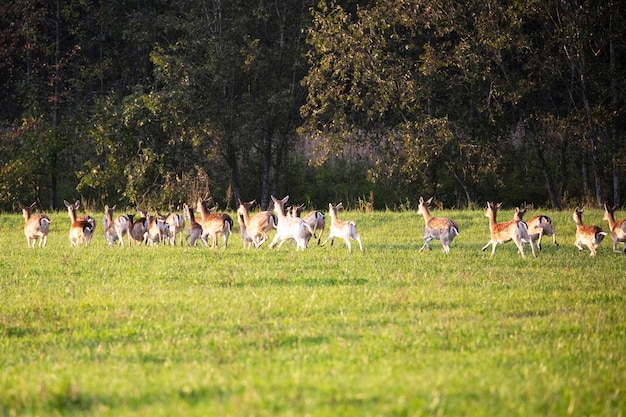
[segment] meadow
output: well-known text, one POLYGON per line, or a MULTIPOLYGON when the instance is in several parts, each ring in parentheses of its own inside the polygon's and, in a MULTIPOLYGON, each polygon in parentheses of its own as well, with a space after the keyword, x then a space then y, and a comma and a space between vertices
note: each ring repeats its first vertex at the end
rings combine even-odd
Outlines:
MULTIPOLYGON (((454 217, 462 230, 445 256, 438 241, 430 242, 434 250, 420 252, 424 221, 415 211, 362 213, 351 211, 339 213, 342 219, 355 219, 366 251, 348 253, 342 240, 321 248, 312 243, 303 253, 285 245, 279 250, 243 250, 239 234, 232 235, 229 248, 177 247, 107 247, 99 213, 96 234, 90 247, 71 248, 68 240, 69 220, 65 212, 54 214, 47 248, 28 249, 22 230, 23 217, 9 212, 0 216, 0 416, 538 416, 622 416, 626 407, 626 256, 612 252, 610 236, 602 244, 595 259, 573 247, 575 227, 570 211, 541 213, 551 215, 558 234, 559 248, 547 237, 537 258, 520 258, 513 243, 499 246, 494 257, 480 249, 489 240, 488 221, 483 211, 432 210, 432 215, 454 217)), ((607 227, 599 210, 586 210, 583 221, 607 227)), ((501 210, 498 220, 511 219, 512 210, 501 210)))

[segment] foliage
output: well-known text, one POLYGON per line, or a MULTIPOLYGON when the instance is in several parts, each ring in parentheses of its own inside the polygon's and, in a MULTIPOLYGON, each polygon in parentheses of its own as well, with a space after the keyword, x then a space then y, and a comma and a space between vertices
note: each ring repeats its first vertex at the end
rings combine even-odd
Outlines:
POLYGON ((201 195, 227 206, 236 198, 253 199, 266 208, 271 194, 290 194, 323 206, 332 195, 354 202, 373 191, 379 208, 396 206, 423 194, 436 196, 450 206, 472 206, 491 198, 533 202, 563 209, 571 201, 621 203, 625 165, 624 126, 624 5, 619 2, 572 1, 568 2, 475 0, 468 2, 420 0, 365 1, 312 0, 156 1, 47 1, 19 0, 0 5, 0 208, 7 211, 23 201, 39 200, 44 207, 57 208, 63 198, 83 197, 88 200, 129 205, 175 206, 201 195), (328 184, 305 179, 328 178, 328 184), (342 191, 328 192, 330 185, 342 191))

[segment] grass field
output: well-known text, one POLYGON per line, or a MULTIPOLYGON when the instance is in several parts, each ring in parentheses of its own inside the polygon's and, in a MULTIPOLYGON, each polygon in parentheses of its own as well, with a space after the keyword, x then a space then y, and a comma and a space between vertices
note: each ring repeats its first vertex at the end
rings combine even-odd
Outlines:
MULTIPOLYGON (((612 252, 610 237, 603 242, 595 259, 573 247, 575 225, 569 212, 542 212, 552 216, 561 246, 555 248, 547 238, 537 258, 521 259, 512 243, 498 247, 494 258, 479 249, 488 241, 488 222, 483 211, 433 211, 433 215, 453 217, 462 229, 446 257, 435 240, 432 251, 419 252, 424 222, 415 212, 343 212, 340 217, 355 219, 366 250, 348 253, 342 240, 324 248, 312 245, 303 253, 285 245, 279 250, 242 250, 240 236, 234 233, 228 249, 165 247, 107 247, 98 213, 98 229, 90 248, 71 248, 68 241, 69 220, 65 213, 54 214, 47 248, 27 250, 20 214, 0 214, 0 416, 508 416, 622 416, 626 407, 626 257, 612 252)), ((587 210, 584 222, 608 228, 600 211, 587 210)), ((512 211, 503 209, 498 219, 511 219, 512 211)))

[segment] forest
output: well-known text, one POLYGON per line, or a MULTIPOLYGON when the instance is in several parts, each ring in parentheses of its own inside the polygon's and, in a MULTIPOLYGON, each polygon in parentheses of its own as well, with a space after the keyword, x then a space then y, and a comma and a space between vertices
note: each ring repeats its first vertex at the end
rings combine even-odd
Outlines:
POLYGON ((257 200, 266 209, 272 195, 320 208, 339 201, 352 208, 394 209, 415 208, 419 197, 432 198, 449 208, 472 208, 496 200, 510 206, 526 202, 559 210, 576 205, 624 204, 626 161, 625 139, 626 32, 624 3, 614 0, 472 0, 465 2, 446 0, 94 0, 13 0, 0 5, 0 210, 15 211, 19 204, 36 201, 46 210, 62 209, 64 199, 81 199, 86 205, 173 208, 205 197, 221 208, 234 208, 237 200, 257 200))

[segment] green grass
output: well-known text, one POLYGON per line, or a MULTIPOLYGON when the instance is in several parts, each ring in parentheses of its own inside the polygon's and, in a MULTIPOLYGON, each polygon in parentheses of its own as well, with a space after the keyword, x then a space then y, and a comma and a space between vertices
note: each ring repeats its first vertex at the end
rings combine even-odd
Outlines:
MULTIPOLYGON (((165 247, 106 247, 100 223, 90 248, 70 248, 68 237, 69 220, 65 214, 55 214, 47 248, 27 250, 19 214, 0 214, 0 416, 173 416, 421 416, 621 416, 626 408, 626 257, 612 252, 610 237, 603 242, 595 259, 573 247, 575 227, 569 212, 551 212, 561 246, 555 248, 547 238, 539 257, 520 259, 513 244, 499 245, 494 258, 479 249, 488 241, 488 222, 481 211, 433 211, 434 215, 454 217, 462 229, 446 257, 435 240, 432 251, 419 253, 424 220, 415 213, 341 213, 342 218, 356 219, 366 253, 348 253, 342 240, 322 248, 313 245, 303 253, 285 245, 279 251, 242 249, 239 234, 233 235, 228 249, 165 247)), ((607 227, 600 211, 586 211, 583 221, 607 227)), ((510 219, 513 212, 504 210, 499 218, 510 219)))

